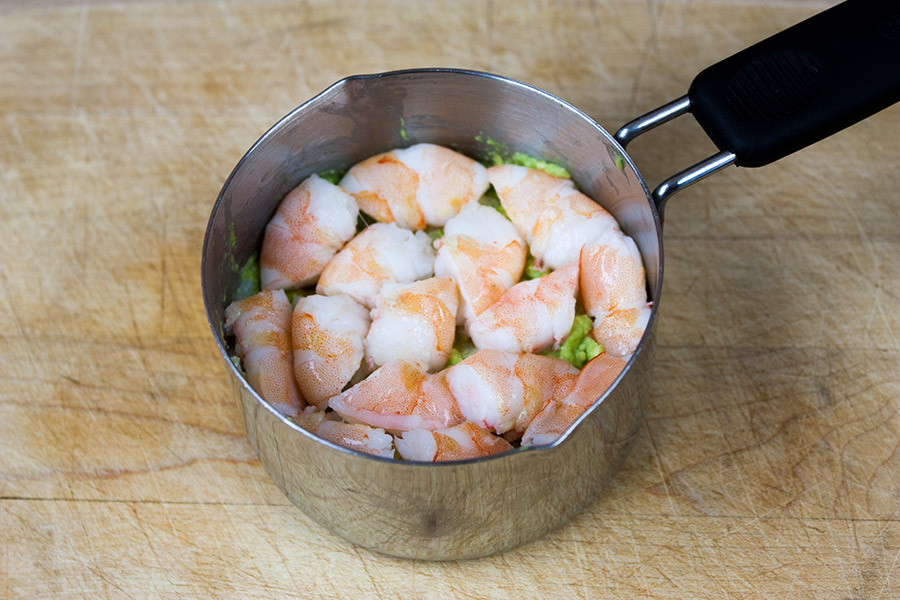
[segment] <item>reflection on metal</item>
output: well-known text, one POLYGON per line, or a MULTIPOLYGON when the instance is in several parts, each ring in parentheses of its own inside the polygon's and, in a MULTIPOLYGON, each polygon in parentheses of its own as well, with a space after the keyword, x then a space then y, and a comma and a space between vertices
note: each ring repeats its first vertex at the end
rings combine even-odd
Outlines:
POLYGON ((660 183, 653 192, 652 196, 657 206, 658 211, 662 216, 667 198, 684 188, 734 163, 736 158, 732 152, 722 151, 682 171, 660 183))
MULTIPOLYGON (((696 182, 735 162, 736 157, 732 152, 722 151, 688 168, 665 180, 656 187, 652 194, 660 219, 664 217, 665 203, 671 195, 696 182)), ((656 127, 691 111, 691 102, 689 97, 685 95, 631 121, 619 129, 613 137, 624 147, 640 135, 656 127)))
POLYGON ((671 102, 629 122, 617 131, 614 137, 624 148, 634 139, 640 135, 652 129, 684 114, 690 111, 691 103, 690 98, 686 95, 671 102))

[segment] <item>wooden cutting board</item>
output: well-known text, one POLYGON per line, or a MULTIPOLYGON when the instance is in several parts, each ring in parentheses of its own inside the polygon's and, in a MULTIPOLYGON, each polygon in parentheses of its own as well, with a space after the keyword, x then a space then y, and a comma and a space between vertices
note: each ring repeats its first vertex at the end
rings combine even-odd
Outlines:
MULTIPOLYGON (((335 538, 288 503, 255 460, 205 319, 199 288, 200 245, 211 205, 233 165, 263 131, 298 104, 345 75, 419 66, 456 66, 497 72, 538 85, 580 107, 610 129, 681 94, 700 68, 835 3, 815 0, 625 0, 546 2, 332 2, 320 1, 68 2, 42 0, 0 4, 0 441, 0 596, 10 598, 85 597, 381 598, 900 598, 900 106, 763 170, 730 169, 672 200, 666 222, 666 274, 653 393, 636 446, 614 482, 583 515, 539 541, 499 556, 459 563, 422 563, 381 557, 335 538)), ((713 151, 689 117, 634 143, 630 150, 652 183, 713 151)))

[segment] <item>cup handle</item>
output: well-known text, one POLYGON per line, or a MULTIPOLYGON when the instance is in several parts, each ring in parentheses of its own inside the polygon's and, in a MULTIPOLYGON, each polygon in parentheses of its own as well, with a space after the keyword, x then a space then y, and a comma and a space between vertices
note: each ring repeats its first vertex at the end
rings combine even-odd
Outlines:
POLYGON ((661 183, 652 193, 660 215, 668 196, 732 163, 742 167, 763 166, 819 141, 884 109, 900 100, 900 4, 881 0, 847 0, 705 69, 694 78, 687 95, 626 124, 614 136, 623 146, 642 133, 687 112, 692 114, 720 152, 661 183))

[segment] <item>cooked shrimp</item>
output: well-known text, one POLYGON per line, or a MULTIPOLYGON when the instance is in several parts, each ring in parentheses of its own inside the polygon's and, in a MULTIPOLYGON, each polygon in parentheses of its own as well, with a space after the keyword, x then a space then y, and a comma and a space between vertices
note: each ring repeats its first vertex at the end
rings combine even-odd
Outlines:
POLYGON ((505 292, 496 303, 468 323, 468 332, 475 346, 480 349, 493 349, 516 353, 540 351, 551 346, 557 348, 570 332, 575 314, 575 309, 579 267, 576 262, 537 279, 518 283, 505 292))
POLYGON ((529 242, 540 213, 548 201, 562 194, 569 194, 575 188, 571 180, 554 177, 542 171, 509 164, 487 168, 488 177, 496 192, 507 215, 523 236, 529 242))
POLYGON ((370 369, 399 360, 417 364, 422 370, 436 370, 445 365, 454 342, 458 304, 458 292, 453 280, 448 277, 433 277, 407 284, 385 284, 376 299, 376 307, 371 311, 372 323, 365 341, 367 361, 370 369))
POLYGON ((260 259, 260 274, 262 287, 266 289, 296 288, 314 283, 326 265, 340 248, 355 235, 358 211, 355 200, 346 191, 313 174, 285 196, 265 230, 260 259))
POLYGON ((381 223, 396 223, 402 227, 420 230, 425 228, 425 220, 416 198, 419 182, 417 173, 395 156, 396 150, 371 157, 353 166, 339 182, 340 187, 352 194, 361 210, 381 223))
POLYGON ((298 426, 314 434, 316 431, 319 425, 327 416, 324 410, 318 410, 315 406, 310 406, 305 409, 294 416, 292 419, 298 426))
POLYGON ((378 428, 373 428, 363 424, 350 424, 328 418, 323 411, 305 411, 294 417, 294 421, 300 426, 321 438, 349 449, 364 453, 387 458, 394 458, 393 438, 382 429, 378 428))
POLYGON ((489 176, 507 213, 526 238, 533 255, 551 269, 578 261, 580 265, 581 298, 588 314, 596 320, 592 335, 610 354, 625 357, 634 351, 649 320, 651 311, 646 296, 644 271, 640 255, 633 241, 622 233, 613 217, 589 198, 575 189, 571 181, 559 179, 541 171, 509 165, 502 165, 488 169, 489 176))
POLYGON ((493 208, 474 202, 468 204, 445 225, 443 237, 435 242, 438 249, 434 267, 437 276, 450 276, 457 283, 460 293, 460 308, 456 320, 460 325, 480 314, 499 299, 501 295, 521 278, 525 263, 526 250, 524 241, 519 235, 514 225, 493 208))
POLYGON ((488 175, 508 215, 528 242, 532 255, 546 267, 557 269, 577 261, 582 247, 594 241, 609 229, 619 228, 615 218, 590 198, 577 190, 571 180, 557 178, 540 170, 511 165, 501 165, 488 169, 488 175))
POLYGON ((617 230, 610 230, 593 243, 584 247, 580 258, 581 274, 580 278, 582 302, 587 313, 594 318, 593 338, 610 354, 624 358, 634 352, 649 321, 652 305, 648 303, 645 282, 645 273, 641 256, 633 240, 617 230))
POLYGON ((509 442, 470 422, 466 422, 451 428, 434 431, 417 429, 408 431, 394 438, 398 453, 406 460, 433 462, 470 459, 505 452, 513 449, 509 442))
POLYGON ((568 394, 551 398, 529 424, 522 437, 522 446, 534 446, 552 443, 589 407, 601 397, 625 367, 626 361, 603 353, 587 363, 578 376, 574 386, 568 394))
POLYGON ((315 432, 321 438, 352 450, 363 453, 393 459, 394 453, 392 436, 380 428, 375 428, 362 424, 353 424, 329 420, 323 420, 315 432))
POLYGON ((306 405, 295 383, 292 369, 291 344, 291 306, 283 290, 264 290, 255 295, 231 304, 226 308, 224 329, 236 337, 235 351, 240 358, 249 383, 270 405, 288 416, 294 415, 306 405))
POLYGON ((521 435, 534 417, 551 398, 564 396, 574 384, 579 371, 564 360, 552 357, 530 354, 516 354, 494 350, 480 350, 446 371, 448 387, 458 402, 460 411, 465 419, 500 434, 511 432, 510 437, 514 439, 521 435))
POLYGON ((412 233, 393 224, 376 223, 368 227, 352 239, 326 266, 318 281, 317 293, 323 295, 347 294, 360 303, 372 308, 375 304, 374 300, 384 283, 407 283, 433 275, 434 253, 431 238, 423 232, 412 233))
POLYGON ((294 372, 298 386, 308 402, 323 409, 328 398, 339 393, 360 368, 364 354, 363 341, 369 329, 370 323, 369 311, 350 297, 345 295, 328 296, 313 295, 299 298, 293 310, 292 325, 293 360, 294 372))
POLYGON ((340 186, 352 194, 362 210, 380 222, 394 222, 407 229, 422 230, 427 225, 442 226, 467 203, 480 197, 489 185, 485 168, 476 161, 445 147, 425 143, 373 156, 353 166, 340 181, 340 186))
POLYGON ((424 373, 414 364, 403 361, 395 361, 379 368, 366 379, 329 400, 328 406, 345 418, 390 430, 426 429, 431 430, 442 429, 459 424, 464 420, 456 401, 447 384, 447 370, 432 375, 424 373))

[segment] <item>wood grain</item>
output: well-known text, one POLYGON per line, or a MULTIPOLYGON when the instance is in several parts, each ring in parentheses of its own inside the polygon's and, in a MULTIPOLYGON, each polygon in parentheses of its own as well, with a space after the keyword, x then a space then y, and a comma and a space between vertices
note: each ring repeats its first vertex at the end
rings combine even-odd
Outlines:
MULTIPOLYGON (((653 393, 636 447, 612 485, 586 513, 538 542, 495 557, 459 563, 416 563, 375 555, 335 538, 294 508, 269 480, 252 453, 204 317, 199 286, 200 247, 210 207, 230 170, 260 133, 295 106, 345 75, 417 66, 458 66, 497 72, 538 85, 574 103, 610 129, 682 93, 697 70, 835 2, 757 0, 405 2, 304 1, 84 2, 45 0, 0 4, 0 456, 0 596, 7 598, 107 597, 738 598, 900 599, 900 158, 900 110, 896 107, 763 170, 731 169, 672 200, 666 220, 666 272, 653 393)), ((630 147, 650 183, 713 152, 696 123, 683 118, 630 147)))

